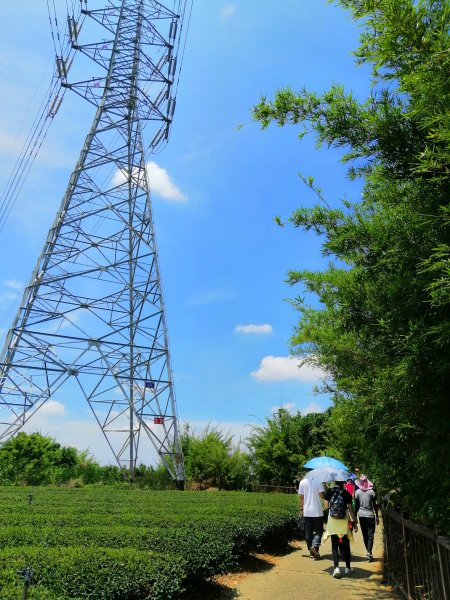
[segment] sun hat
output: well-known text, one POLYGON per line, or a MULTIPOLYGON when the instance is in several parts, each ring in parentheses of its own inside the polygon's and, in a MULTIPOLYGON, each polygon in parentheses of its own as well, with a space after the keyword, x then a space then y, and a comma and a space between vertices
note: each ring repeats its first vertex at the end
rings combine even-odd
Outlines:
POLYGON ((355 483, 361 490, 365 491, 373 488, 373 484, 363 473, 358 480, 357 478, 355 482, 355 483))

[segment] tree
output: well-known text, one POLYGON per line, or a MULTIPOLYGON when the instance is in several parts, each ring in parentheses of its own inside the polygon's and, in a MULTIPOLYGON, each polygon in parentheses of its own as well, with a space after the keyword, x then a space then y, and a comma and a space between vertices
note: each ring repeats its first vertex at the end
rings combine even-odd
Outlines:
POLYGON ((372 64, 373 85, 366 102, 359 102, 339 84, 320 96, 305 90, 295 94, 289 87, 277 93, 273 101, 262 100, 254 109, 254 117, 266 128, 271 122, 301 126, 300 134, 315 133, 318 143, 344 149, 343 161, 349 164, 348 176, 364 178, 363 200, 331 208, 311 178, 303 178, 320 199, 313 209, 300 208, 290 217, 293 226, 314 231, 323 238, 323 252, 332 262, 328 268, 319 272, 292 270, 287 277, 291 285, 302 283, 305 289, 318 295, 322 307, 314 309, 299 298, 294 303, 301 316, 291 341, 292 350, 322 366, 331 376, 330 388, 335 402, 330 424, 345 460, 362 464, 385 490, 398 490, 398 502, 424 522, 449 530, 450 522, 446 500, 450 493, 449 457, 450 304, 448 293, 450 286, 450 237, 448 201, 450 158, 449 68, 450 58, 450 5, 448 0, 342 0, 337 3, 351 10, 355 19, 361 21, 363 29, 355 55, 357 62, 372 64))
POLYGON ((198 483, 207 482, 212 486, 241 489, 248 484, 250 463, 247 456, 238 448, 232 448, 232 435, 226 435, 219 430, 208 427, 199 435, 195 434, 187 424, 181 436, 181 441, 184 457, 187 478, 198 483))
POLYGON ((4 482, 9 483, 29 485, 45 485, 66 480, 75 475, 78 458, 77 449, 70 447, 62 447, 50 437, 45 437, 38 433, 27 434, 22 432, 3 445, 0 449, 0 476, 4 482))
POLYGON ((284 409, 280 409, 273 416, 266 419, 266 426, 255 427, 248 441, 252 454, 255 473, 260 483, 274 485, 292 485, 293 480, 307 460, 325 452, 328 442, 328 423, 330 411, 323 413, 313 413, 303 416, 299 413, 292 415, 284 409))
POLYGON ((139 487, 156 490, 164 490, 175 489, 175 483, 164 464, 161 462, 155 467, 149 465, 139 464, 135 471, 135 482, 139 487))

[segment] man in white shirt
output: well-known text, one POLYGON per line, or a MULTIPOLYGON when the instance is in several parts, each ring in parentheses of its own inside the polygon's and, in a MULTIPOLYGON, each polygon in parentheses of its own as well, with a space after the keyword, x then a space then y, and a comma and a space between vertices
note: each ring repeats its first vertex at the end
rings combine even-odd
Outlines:
POLYGON ((308 549, 312 558, 316 560, 320 558, 319 550, 323 531, 323 510, 321 500, 325 494, 325 489, 323 483, 313 481, 311 482, 307 479, 303 478, 299 485, 298 491, 300 503, 300 515, 303 516, 305 524, 305 536, 308 549))

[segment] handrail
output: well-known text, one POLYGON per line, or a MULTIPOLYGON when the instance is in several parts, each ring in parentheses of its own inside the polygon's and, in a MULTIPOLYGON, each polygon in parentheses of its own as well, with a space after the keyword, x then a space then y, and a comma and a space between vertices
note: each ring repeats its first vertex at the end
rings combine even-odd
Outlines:
POLYGON ((384 541, 385 553, 385 566, 388 577, 395 583, 408 599, 415 600, 450 600, 450 539, 410 520, 404 518, 403 514, 392 510, 384 510, 383 515, 384 541))

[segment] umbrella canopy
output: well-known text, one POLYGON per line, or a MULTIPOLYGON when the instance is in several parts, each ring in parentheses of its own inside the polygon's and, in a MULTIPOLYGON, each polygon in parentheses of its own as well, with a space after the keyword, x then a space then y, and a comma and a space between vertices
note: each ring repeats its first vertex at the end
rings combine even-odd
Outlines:
POLYGON ((305 468, 315 469, 321 467, 333 467, 348 470, 348 469, 343 463, 338 460, 334 458, 325 456, 320 456, 322 457, 317 457, 310 460, 306 463, 304 465, 305 468))
POLYGON ((334 467, 319 467, 321 468, 314 469, 307 473, 304 477, 310 481, 310 482, 314 481, 323 483, 327 482, 336 481, 345 481, 350 478, 350 473, 345 469, 338 468, 334 467))

